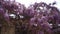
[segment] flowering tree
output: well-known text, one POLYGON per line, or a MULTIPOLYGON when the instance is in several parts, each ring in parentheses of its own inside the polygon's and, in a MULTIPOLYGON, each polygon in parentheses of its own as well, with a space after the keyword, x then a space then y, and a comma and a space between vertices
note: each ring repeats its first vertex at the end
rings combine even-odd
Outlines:
MULTIPOLYGON (((51 4, 48 5, 47 4, 43 2, 37 3, 30 5, 27 9, 23 4, 15 2, 15 0, 13 1, 7 0, 9 1, 5 0, 0 0, 0 25, 2 26, 0 26, 2 29, 2 30, 1 34, 54 34, 55 30, 54 32, 54 29, 57 28, 60 21, 60 14, 59 16, 60 13, 58 9, 56 7, 50 6, 51 4), (52 24, 52 25, 51 26, 51 24, 52 24), (6 32, 5 33, 5 31, 6 31, 6 32)), ((52 4, 53 6, 55 3, 52 4)))

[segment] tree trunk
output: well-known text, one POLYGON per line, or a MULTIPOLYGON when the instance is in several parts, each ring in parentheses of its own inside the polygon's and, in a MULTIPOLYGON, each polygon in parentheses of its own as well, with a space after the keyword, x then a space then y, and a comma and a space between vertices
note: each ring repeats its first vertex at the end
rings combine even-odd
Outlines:
POLYGON ((1 34, 15 34, 15 26, 13 25, 12 27, 10 24, 10 26, 5 23, 4 22, 2 29, 1 30, 1 34))

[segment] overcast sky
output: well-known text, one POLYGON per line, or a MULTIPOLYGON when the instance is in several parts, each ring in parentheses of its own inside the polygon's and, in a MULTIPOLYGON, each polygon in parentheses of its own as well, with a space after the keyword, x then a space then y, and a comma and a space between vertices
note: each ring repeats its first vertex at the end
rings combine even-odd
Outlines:
POLYGON ((20 0, 16 0, 16 2, 20 2, 20 3, 25 5, 27 8, 30 4, 34 4, 35 2, 39 2, 38 3, 42 1, 43 2, 47 3, 47 4, 55 2, 54 1, 58 2, 56 3, 58 4, 54 5, 60 9, 60 0, 20 0))

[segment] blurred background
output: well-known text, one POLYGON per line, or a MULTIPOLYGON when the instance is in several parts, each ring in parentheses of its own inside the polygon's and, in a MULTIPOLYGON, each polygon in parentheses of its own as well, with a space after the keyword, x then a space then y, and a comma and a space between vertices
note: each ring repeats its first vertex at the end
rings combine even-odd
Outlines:
POLYGON ((27 7, 31 4, 34 4, 35 2, 39 3, 40 2, 44 2, 48 4, 51 3, 56 2, 58 4, 54 5, 54 6, 58 7, 60 10, 60 0, 17 0, 15 1, 23 4, 27 7))

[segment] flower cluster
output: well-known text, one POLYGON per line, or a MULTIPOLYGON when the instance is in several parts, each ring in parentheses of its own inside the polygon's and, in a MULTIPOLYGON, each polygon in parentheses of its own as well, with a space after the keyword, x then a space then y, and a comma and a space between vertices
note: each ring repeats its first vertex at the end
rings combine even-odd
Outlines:
MULTIPOLYGON (((11 0, 7 1, 8 0, 4 1, 6 0, 0 0, 0 24, 2 27, 2 24, 6 23, 9 27, 12 26, 16 25, 15 26, 16 34, 59 34, 59 33, 60 29, 59 28, 60 18, 60 13, 58 9, 55 7, 50 5, 52 4, 49 4, 49 5, 43 2, 37 3, 35 3, 31 5, 27 8, 22 4, 14 1, 9 1, 11 0), (58 30, 57 30, 55 29, 59 29, 59 32, 58 30)), ((53 5, 55 4, 54 2, 53 5)))

